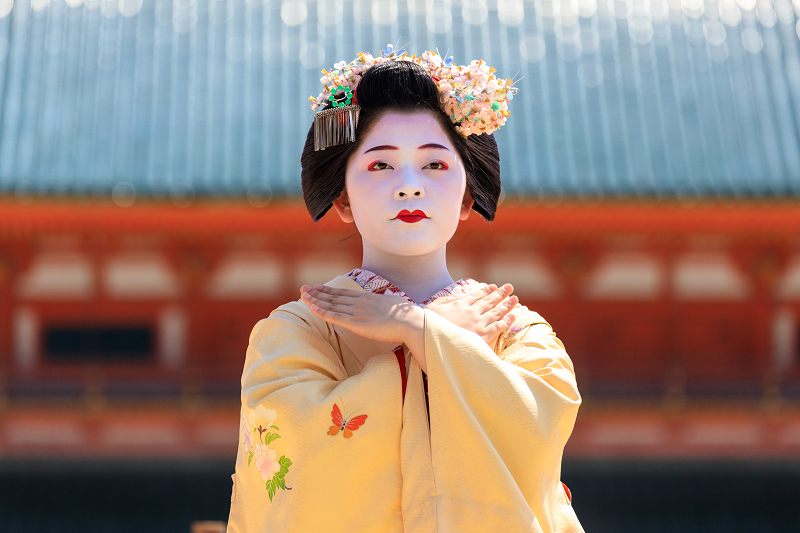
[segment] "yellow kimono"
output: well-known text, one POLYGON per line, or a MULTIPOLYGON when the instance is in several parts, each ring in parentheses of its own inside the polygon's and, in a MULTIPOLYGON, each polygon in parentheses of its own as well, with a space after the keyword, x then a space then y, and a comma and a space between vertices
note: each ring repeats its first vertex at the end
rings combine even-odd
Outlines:
MULTIPOLYGON (((572 430, 581 400, 571 361, 549 325, 538 314, 518 305, 515 323, 492 350, 479 336, 455 325, 431 311, 425 311, 425 342, 430 423, 428 417, 422 371, 413 358, 395 345, 368 340, 317 318, 302 300, 283 305, 253 327, 243 372, 241 427, 228 526, 228 533, 288 532, 293 533, 332 532, 583 532, 560 480, 562 451, 572 430)), ((363 291, 375 288, 348 275, 335 278, 327 286, 363 291)), ((460 292, 472 291, 480 285, 470 280, 460 292)))

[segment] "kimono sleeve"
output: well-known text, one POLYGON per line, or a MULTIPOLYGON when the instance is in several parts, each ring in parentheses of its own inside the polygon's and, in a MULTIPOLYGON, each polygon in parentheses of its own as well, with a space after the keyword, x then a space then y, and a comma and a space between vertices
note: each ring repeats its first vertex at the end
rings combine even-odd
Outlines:
POLYGON ((425 339, 431 420, 432 455, 441 512, 458 517, 457 527, 465 528, 474 520, 500 524, 502 531, 583 532, 561 485, 560 472, 563 448, 571 433, 581 401, 572 364, 561 342, 547 323, 537 314, 520 306, 516 325, 521 328, 512 345, 498 355, 477 335, 458 327, 431 311, 425 311, 425 339))
POLYGON ((400 522, 399 509, 386 503, 400 500, 401 479, 398 461, 402 416, 401 379, 395 354, 390 352, 372 357, 359 374, 347 377, 335 335, 325 322, 315 318, 303 302, 294 302, 281 307, 256 325, 251 335, 242 378, 242 399, 239 442, 228 530, 234 533, 269 531, 343 531, 366 530, 364 520, 383 526, 400 522), (365 507, 371 509, 369 516, 360 513, 365 507), (379 488, 365 494, 364 487, 379 488), (361 505, 351 505, 358 499, 361 505))

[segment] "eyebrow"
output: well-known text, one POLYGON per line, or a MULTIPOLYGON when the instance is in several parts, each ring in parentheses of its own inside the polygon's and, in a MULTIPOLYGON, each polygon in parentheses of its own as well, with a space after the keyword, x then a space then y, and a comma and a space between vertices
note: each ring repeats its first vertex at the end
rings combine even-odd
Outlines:
MULTIPOLYGON (((368 149, 364 153, 375 151, 390 150, 398 150, 398 147, 390 145, 380 145, 368 149)), ((429 143, 418 147, 418 149, 442 149, 450 151, 447 147, 436 143, 429 143)))

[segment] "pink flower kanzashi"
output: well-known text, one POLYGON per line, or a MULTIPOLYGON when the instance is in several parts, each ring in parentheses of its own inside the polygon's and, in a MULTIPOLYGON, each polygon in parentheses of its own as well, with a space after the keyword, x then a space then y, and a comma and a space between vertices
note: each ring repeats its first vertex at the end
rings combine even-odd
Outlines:
POLYGON ((421 65, 427 69, 437 82, 440 92, 440 100, 446 113, 456 125, 456 131, 465 136, 472 134, 491 133, 504 124, 508 110, 507 102, 514 94, 509 92, 509 87, 514 83, 511 79, 502 80, 494 76, 493 71, 483 60, 474 60, 468 65, 448 65, 438 53, 433 51, 426 51, 418 57, 408 56, 406 54, 376 57, 363 53, 345 68, 341 68, 343 63, 335 65, 332 71, 324 71, 324 75, 320 80, 325 90, 316 98, 310 96, 311 106, 314 111, 327 103, 332 91, 340 85, 350 87, 354 93, 364 73, 374 65, 390 61, 411 61, 421 65), (469 90, 463 88, 456 92, 454 87, 467 86, 469 90), (476 116, 471 116, 471 111, 480 113, 476 116), (467 94, 473 98, 465 102, 467 94), (460 104, 468 103, 465 107, 460 104))
POLYGON ((257 470, 261 473, 261 476, 264 481, 268 481, 272 479, 276 473, 280 471, 280 465, 277 459, 277 453, 275 449, 270 448, 265 444, 258 443, 255 448, 255 461, 257 470))

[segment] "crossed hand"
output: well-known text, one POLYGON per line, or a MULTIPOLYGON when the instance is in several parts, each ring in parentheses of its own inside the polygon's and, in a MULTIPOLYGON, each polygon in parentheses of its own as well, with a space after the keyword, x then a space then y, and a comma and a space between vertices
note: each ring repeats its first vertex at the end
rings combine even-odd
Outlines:
MULTIPOLYGON (((313 288, 304 285, 301 289, 301 299, 309 304, 314 315, 328 322, 345 328, 360 336, 378 341, 406 344, 423 371, 427 370, 424 355, 424 311, 400 296, 369 293, 346 289, 338 289, 316 284, 313 288)), ((497 339, 515 320, 511 311, 518 302, 517 296, 511 296, 513 285, 506 284, 499 288, 493 283, 465 295, 457 295, 440 298, 427 305, 426 309, 436 313, 455 325, 478 334, 489 346, 493 346, 497 339)))

